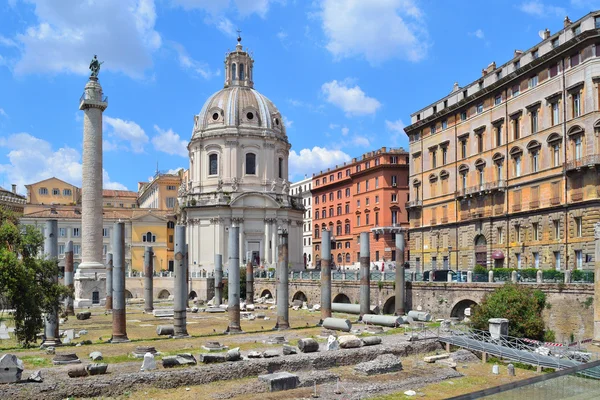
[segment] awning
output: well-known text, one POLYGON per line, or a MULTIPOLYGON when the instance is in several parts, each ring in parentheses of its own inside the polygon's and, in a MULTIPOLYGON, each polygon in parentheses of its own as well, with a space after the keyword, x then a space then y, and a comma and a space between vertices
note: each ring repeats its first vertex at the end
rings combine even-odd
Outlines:
POLYGON ((494 250, 491 255, 492 259, 496 260, 500 260, 506 258, 501 250, 494 250))

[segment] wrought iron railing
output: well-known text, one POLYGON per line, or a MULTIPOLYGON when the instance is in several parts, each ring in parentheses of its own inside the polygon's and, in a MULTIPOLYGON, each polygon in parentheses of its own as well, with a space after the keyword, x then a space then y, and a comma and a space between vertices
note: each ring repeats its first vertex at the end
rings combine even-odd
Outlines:
POLYGON ((568 161, 565 165, 565 169, 568 171, 577 169, 581 168, 585 166, 592 166, 600 164, 600 154, 593 154, 586 156, 582 157, 576 160, 568 161))

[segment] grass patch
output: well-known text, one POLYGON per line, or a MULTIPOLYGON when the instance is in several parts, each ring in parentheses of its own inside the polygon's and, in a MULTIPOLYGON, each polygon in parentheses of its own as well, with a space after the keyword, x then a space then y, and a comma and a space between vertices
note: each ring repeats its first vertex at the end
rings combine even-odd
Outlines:
POLYGON ((53 365, 51 360, 46 358, 31 356, 25 356, 19 358, 27 365, 25 366, 36 367, 41 367, 39 368, 46 367, 50 367, 53 365))

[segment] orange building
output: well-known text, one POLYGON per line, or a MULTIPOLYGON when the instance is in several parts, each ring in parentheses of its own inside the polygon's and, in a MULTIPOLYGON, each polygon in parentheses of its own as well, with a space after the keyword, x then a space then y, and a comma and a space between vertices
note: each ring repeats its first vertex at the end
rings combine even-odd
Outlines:
POLYGON ((332 262, 339 268, 358 268, 360 247, 359 238, 361 232, 370 232, 370 248, 372 265, 388 267, 395 264, 396 256, 395 235, 402 228, 408 228, 408 216, 404 205, 408 200, 409 154, 403 149, 388 149, 384 148, 367 153, 360 158, 320 173, 313 176, 312 194, 313 204, 313 251, 316 266, 320 266, 321 234, 322 229, 329 229, 332 233, 332 262))

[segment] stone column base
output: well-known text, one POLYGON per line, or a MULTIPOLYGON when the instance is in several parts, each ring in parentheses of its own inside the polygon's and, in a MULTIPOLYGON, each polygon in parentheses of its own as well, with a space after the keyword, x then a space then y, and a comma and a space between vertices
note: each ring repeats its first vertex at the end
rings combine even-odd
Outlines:
POLYGON ((95 305, 99 306, 105 304, 106 288, 106 276, 104 270, 94 270, 81 272, 81 270, 78 270, 74 278, 74 284, 75 298, 73 302, 75 308, 87 308, 95 305), (98 291, 98 303, 93 303, 93 293, 98 291))

